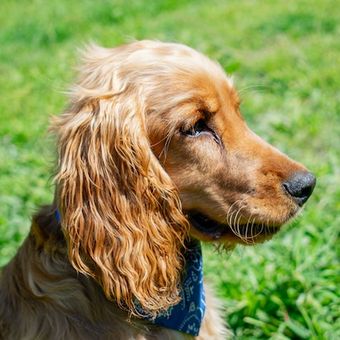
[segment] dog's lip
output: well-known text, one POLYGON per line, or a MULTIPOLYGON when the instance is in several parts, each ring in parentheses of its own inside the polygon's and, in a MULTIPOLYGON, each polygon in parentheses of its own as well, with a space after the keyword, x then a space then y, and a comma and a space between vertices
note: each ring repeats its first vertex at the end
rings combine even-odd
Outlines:
POLYGON ((210 237, 213 239, 218 239, 224 236, 230 236, 240 238, 244 237, 247 238, 251 238, 263 235, 264 234, 268 235, 272 235, 279 231, 279 227, 275 226, 267 226, 265 229, 262 223, 255 223, 251 225, 253 235, 249 235, 250 229, 246 228, 246 224, 242 224, 237 227, 239 234, 235 234, 227 223, 225 224, 214 220, 201 213, 194 211, 188 212, 188 219, 193 227, 198 231, 205 235, 210 237))
POLYGON ((197 212, 190 212, 188 215, 190 223, 200 232, 207 235, 214 237, 214 238, 222 236, 228 234, 232 234, 232 232, 229 226, 225 224, 220 223, 209 218, 205 215, 197 212))

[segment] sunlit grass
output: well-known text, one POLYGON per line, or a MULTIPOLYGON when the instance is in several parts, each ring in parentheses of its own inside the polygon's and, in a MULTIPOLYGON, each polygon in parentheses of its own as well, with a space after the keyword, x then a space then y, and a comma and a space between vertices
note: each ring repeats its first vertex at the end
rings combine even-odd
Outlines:
POLYGON ((340 339, 339 310, 339 268, 337 243, 340 221, 339 158, 340 138, 340 27, 340 8, 333 0, 241 1, 126 1, 2 0, 0 15, 0 265, 5 264, 14 253, 29 230, 31 213, 41 204, 51 201, 53 190, 50 178, 53 170, 54 145, 46 133, 50 115, 61 112, 65 104, 63 92, 72 81, 78 48, 88 41, 95 41, 106 46, 112 46, 134 39, 147 38, 182 42, 202 51, 220 62, 226 70, 233 75, 242 97, 242 110, 250 125, 256 132, 294 158, 302 162, 317 175, 318 183, 314 194, 300 218, 268 243, 254 247, 241 247, 231 254, 221 255, 206 247, 205 269, 208 277, 215 285, 226 307, 226 316, 238 339, 340 339))

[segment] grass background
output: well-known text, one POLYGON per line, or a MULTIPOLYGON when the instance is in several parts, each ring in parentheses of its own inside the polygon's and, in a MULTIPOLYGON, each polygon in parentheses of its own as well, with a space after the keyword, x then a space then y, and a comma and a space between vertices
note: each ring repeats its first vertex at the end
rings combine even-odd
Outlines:
POLYGON ((339 248, 336 242, 339 231, 340 189, 339 158, 340 138, 340 6, 332 0, 239 1, 161 0, 157 1, 27 0, 1 0, 0 10, 0 265, 4 265, 16 251, 29 229, 31 214, 40 204, 51 201, 53 189, 50 178, 53 169, 54 147, 46 132, 50 115, 60 113, 65 105, 65 97, 62 92, 72 81, 77 58, 77 47, 91 40, 108 47, 134 39, 148 38, 186 43, 219 61, 228 73, 233 74, 243 100, 242 110, 250 125, 256 132, 294 158, 300 160, 318 176, 315 192, 302 215, 272 241, 255 247, 240 247, 231 254, 217 254, 209 247, 204 248, 206 276, 214 283, 227 311, 226 318, 238 339, 340 339, 339 266, 339 248))

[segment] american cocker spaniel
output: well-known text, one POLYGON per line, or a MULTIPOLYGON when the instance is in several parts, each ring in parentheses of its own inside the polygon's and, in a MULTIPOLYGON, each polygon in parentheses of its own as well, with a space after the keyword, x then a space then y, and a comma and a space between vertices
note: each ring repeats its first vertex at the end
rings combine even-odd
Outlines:
POLYGON ((54 202, 40 210, 33 218, 31 231, 16 255, 2 271, 0 282, 0 339, 205 339, 225 339, 228 332, 220 312, 218 301, 203 283, 200 241, 213 242, 230 249, 237 244, 254 244, 271 238, 281 226, 296 214, 312 193, 316 178, 302 165, 292 160, 264 141, 248 128, 240 113, 240 101, 231 79, 227 77, 220 65, 187 46, 150 41, 142 41, 111 49, 92 46, 85 51, 78 81, 71 90, 69 106, 62 115, 52 120, 52 129, 57 136, 58 160, 55 180, 56 186, 54 202))

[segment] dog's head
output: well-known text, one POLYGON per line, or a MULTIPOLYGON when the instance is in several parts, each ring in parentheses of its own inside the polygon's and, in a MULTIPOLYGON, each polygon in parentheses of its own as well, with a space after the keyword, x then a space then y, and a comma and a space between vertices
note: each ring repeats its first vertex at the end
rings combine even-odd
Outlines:
POLYGON ((302 165, 292 160, 262 140, 248 128, 240 113, 238 96, 231 81, 219 65, 193 50, 183 45, 144 41, 112 49, 93 47, 87 51, 78 83, 72 90, 70 108, 53 123, 59 139, 59 164, 57 178, 57 203, 62 216, 63 231, 68 241, 69 257, 74 267, 81 272, 92 276, 101 284, 106 295, 114 299, 121 306, 136 314, 135 304, 137 300, 143 309, 152 314, 178 301, 178 284, 183 263, 181 253, 184 241, 188 234, 204 241, 216 241, 226 245, 241 243, 245 244, 263 241, 278 231, 280 227, 297 213, 313 191, 316 179, 302 165))

